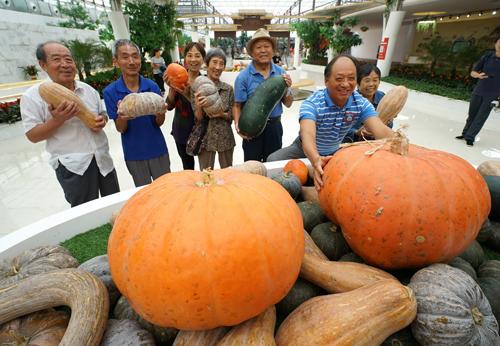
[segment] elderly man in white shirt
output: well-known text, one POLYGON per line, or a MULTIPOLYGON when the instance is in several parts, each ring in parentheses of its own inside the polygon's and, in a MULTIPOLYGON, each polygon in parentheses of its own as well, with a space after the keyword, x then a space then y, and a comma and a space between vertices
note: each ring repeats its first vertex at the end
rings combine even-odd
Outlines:
POLYGON ((50 165, 55 169, 57 178, 64 191, 65 197, 72 207, 97 198, 101 196, 105 196, 120 191, 116 172, 109 151, 108 140, 102 129, 106 124, 108 118, 98 93, 95 89, 80 81, 75 81, 76 69, 75 63, 69 50, 60 43, 51 41, 39 45, 36 52, 40 67, 48 74, 51 80, 73 91, 97 117, 95 128, 89 129, 76 115, 79 107, 73 102, 64 101, 56 109, 49 105, 39 96, 39 85, 33 86, 24 93, 21 99, 21 113, 26 136, 31 142, 35 143, 46 140, 46 149, 50 155, 50 165))

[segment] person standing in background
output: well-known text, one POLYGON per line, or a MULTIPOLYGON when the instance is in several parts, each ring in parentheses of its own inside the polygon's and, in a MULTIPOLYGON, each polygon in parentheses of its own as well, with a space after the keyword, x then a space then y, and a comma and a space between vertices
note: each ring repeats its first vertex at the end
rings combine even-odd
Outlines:
POLYGON ((473 146, 475 138, 482 128, 488 117, 493 107, 492 102, 500 99, 500 37, 497 36, 495 42, 495 51, 483 55, 475 65, 470 75, 474 78, 478 78, 478 82, 473 91, 471 96, 467 120, 461 135, 455 137, 456 139, 465 140, 468 146, 473 146))
POLYGON ((161 58, 161 53, 160 49, 154 49, 153 53, 153 57, 151 57, 151 65, 153 69, 153 74, 155 82, 157 83, 162 93, 166 92, 165 91, 163 78, 162 77, 164 72, 166 68, 166 65, 164 60, 162 56, 161 58))

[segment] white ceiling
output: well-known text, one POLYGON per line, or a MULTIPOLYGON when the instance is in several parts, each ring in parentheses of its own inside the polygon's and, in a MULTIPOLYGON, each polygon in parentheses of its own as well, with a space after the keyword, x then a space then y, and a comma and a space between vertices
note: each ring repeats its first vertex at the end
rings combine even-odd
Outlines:
MULTIPOLYGON (((231 14, 236 13, 240 10, 262 10, 277 15, 281 15, 291 7, 295 2, 295 0, 252 0, 248 1, 238 0, 210 0, 210 3, 222 14, 228 15, 231 14)), ((301 0, 301 13, 312 9, 313 0, 301 0)), ((331 0, 315 0, 315 8, 320 8, 324 5, 335 2, 331 0)), ((296 14, 298 10, 298 6, 292 10, 292 14, 296 14)))

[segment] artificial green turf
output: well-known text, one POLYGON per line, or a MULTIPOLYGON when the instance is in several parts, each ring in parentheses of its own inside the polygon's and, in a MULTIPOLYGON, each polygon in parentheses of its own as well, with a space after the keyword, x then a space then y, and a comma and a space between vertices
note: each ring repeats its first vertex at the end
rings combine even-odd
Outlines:
POLYGON ((73 237, 61 243, 62 246, 69 250, 70 253, 81 263, 97 256, 103 255, 107 253, 108 238, 113 227, 108 223, 99 227, 73 237))
MULTIPOLYGON (((82 263, 94 257, 106 254, 109 235, 113 227, 108 223, 99 227, 76 236, 61 243, 62 246, 68 249, 73 256, 81 263, 82 263)), ((492 250, 482 245, 487 260, 500 260, 500 253, 492 250)))

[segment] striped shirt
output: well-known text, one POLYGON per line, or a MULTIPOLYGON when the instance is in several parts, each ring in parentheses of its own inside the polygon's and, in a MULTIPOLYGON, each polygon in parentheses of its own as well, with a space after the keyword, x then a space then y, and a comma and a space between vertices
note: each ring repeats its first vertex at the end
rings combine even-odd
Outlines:
POLYGON ((323 156, 330 155, 336 152, 339 148, 340 143, 352 127, 361 124, 368 118, 377 115, 373 105, 356 91, 350 96, 343 108, 336 106, 330 97, 326 88, 314 93, 304 101, 300 108, 300 112, 299 121, 306 119, 312 120, 316 122, 316 144, 319 154, 323 156))

